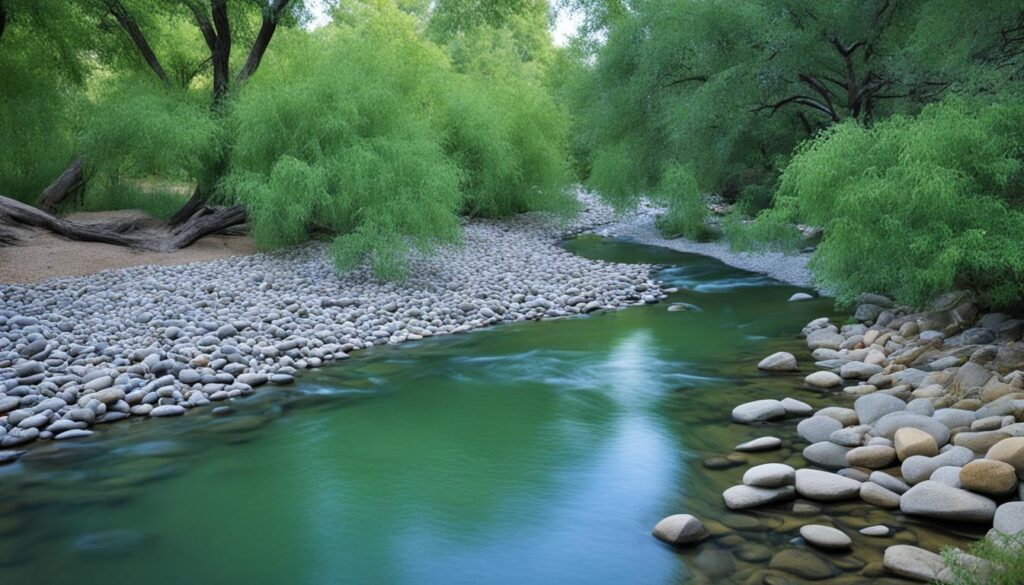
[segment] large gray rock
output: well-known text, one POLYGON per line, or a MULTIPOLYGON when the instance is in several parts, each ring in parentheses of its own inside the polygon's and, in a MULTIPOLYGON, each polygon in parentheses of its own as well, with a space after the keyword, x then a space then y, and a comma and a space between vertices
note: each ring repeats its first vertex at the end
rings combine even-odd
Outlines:
POLYGON ((822 348, 838 350, 845 341, 843 336, 827 328, 825 329, 819 329, 808 334, 806 340, 808 348, 812 350, 822 348))
POLYGON ((1008 534, 1017 534, 1024 530, 1024 502, 1016 501, 1004 503, 997 508, 994 517, 994 523, 993 528, 1000 532, 1008 534))
POLYGON ((900 509, 903 513, 947 520, 988 523, 992 522, 996 509, 996 504, 989 498, 933 481, 924 481, 914 486, 901 496, 900 509))
POLYGON ((811 443, 815 443, 829 440, 832 433, 842 428, 843 424, 833 418, 825 416, 813 416, 803 420, 797 425, 797 431, 800 436, 811 443))
POLYGON ((854 408, 861 424, 872 424, 887 414, 903 411, 907 405, 903 400, 889 394, 880 393, 876 392, 868 395, 862 396, 855 401, 854 408))
POLYGON ((768 463, 752 467, 745 472, 742 480, 744 484, 752 487, 775 488, 791 485, 795 482, 795 470, 791 466, 779 463, 768 463))
POLYGON ((944 408, 935 411, 932 417, 951 429, 965 427, 969 428, 975 419, 975 413, 969 410, 949 408, 944 408))
POLYGON ((950 429, 935 419, 921 415, 910 414, 902 412, 894 412, 883 416, 873 424, 874 435, 892 439, 898 429, 906 427, 916 428, 933 436, 939 448, 949 442, 950 435, 950 429))
POLYGON ((845 363, 840 369, 840 376, 845 379, 858 379, 865 380, 876 374, 880 373, 884 370, 880 365, 874 364, 870 364, 858 361, 853 361, 845 363))
POLYGON ((838 550, 850 548, 852 544, 852 539, 845 533, 833 527, 811 524, 800 527, 800 534, 808 544, 819 548, 831 550, 838 550))
POLYGON ((707 537, 708 533, 703 524, 694 516, 687 514, 677 514, 665 518, 656 525, 652 532, 655 537, 662 541, 675 546, 681 546, 701 541, 707 537))
POLYGON ((733 409, 732 414, 733 420, 739 423, 748 424, 780 418, 786 416, 786 412, 785 408, 779 400, 764 399, 741 404, 733 409))
POLYGON ((907 545, 895 545, 887 548, 884 553, 883 564, 885 568, 901 576, 920 581, 930 583, 938 579, 940 574, 947 567, 941 556, 915 546, 907 545))
POLYGON ((858 496, 860 490, 861 482, 832 473, 811 469, 801 469, 796 471, 796 491, 802 496, 813 500, 829 502, 853 498, 858 496))
POLYGON ((797 371, 797 359, 791 353, 785 352, 777 352, 768 356, 759 362, 757 367, 762 370, 769 371, 797 371))
POLYGON ((845 447, 828 441, 824 441, 809 445, 803 451, 804 458, 809 462, 817 466, 834 469, 840 469, 847 466, 847 454, 851 451, 851 447, 845 447))
POLYGON ((951 390, 958 390, 967 391, 977 387, 981 387, 986 384, 993 374, 986 368, 974 362, 967 362, 958 369, 950 385, 951 390))
POLYGON ((766 488, 743 485, 738 485, 723 491, 723 498, 727 507, 734 510, 751 508, 795 499, 794 487, 790 486, 785 486, 778 488, 766 488))
POLYGON ((873 505, 885 508, 898 508, 900 504, 900 495, 872 481, 861 483, 859 494, 862 500, 873 505))

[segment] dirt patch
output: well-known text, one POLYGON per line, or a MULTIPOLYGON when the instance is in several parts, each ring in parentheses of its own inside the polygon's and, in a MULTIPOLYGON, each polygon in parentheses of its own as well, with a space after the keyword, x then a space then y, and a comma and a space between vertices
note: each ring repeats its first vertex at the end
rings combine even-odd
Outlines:
MULTIPOLYGON (((213 235, 205 237, 187 248, 171 253, 162 253, 133 250, 123 247, 100 243, 74 241, 61 238, 45 231, 38 231, 24 237, 19 245, 0 247, 0 283, 5 284, 35 282, 61 276, 81 276, 107 270, 147 264, 176 265, 199 261, 208 261, 230 256, 253 254, 256 250, 253 241, 249 237, 213 235)), ((148 219, 141 212, 130 210, 107 212, 79 213, 68 217, 76 221, 87 222, 118 218, 131 218, 148 219)))

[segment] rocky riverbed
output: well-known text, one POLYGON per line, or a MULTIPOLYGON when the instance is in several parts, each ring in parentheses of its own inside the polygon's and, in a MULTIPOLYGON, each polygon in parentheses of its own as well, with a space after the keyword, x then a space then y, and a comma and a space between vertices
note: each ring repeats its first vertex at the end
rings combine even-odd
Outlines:
POLYGON ((609 223, 614 217, 610 209, 585 199, 585 210, 569 224, 534 213, 503 222, 474 220, 465 224, 463 245, 413 260, 409 279, 401 284, 377 282, 365 268, 340 275, 333 270, 326 245, 313 244, 278 252, 176 266, 143 266, 33 284, 0 286, 0 449, 0 464, 17 459, 22 452, 14 448, 38 439, 72 440, 92 434, 96 425, 137 417, 171 417, 251 393, 262 384, 290 384, 299 371, 337 361, 362 348, 458 333, 498 323, 575 315, 657 301, 664 297, 648 265, 615 264, 581 258, 558 247, 560 237, 609 223))
MULTIPOLYGON (((856 500, 912 518, 989 530, 987 537, 1003 546, 1015 546, 1003 535, 1019 535, 1024 531, 1024 381, 1024 321, 999 313, 981 314, 977 301, 967 292, 954 292, 937 299, 927 311, 914 313, 879 295, 863 295, 855 314, 857 324, 836 325, 827 318, 814 319, 802 331, 813 364, 803 364, 791 353, 781 352, 765 357, 757 367, 768 372, 800 372, 803 388, 830 394, 836 404, 817 410, 783 395, 738 405, 732 412, 733 421, 754 427, 782 419, 798 420, 797 433, 807 443, 802 452, 803 465, 768 463, 749 468, 739 484, 723 492, 724 505, 732 510, 791 508, 840 504, 856 500)), ((862 527, 857 535, 842 526, 802 522, 799 531, 799 547, 782 550, 770 559, 770 568, 809 578, 804 566, 793 565, 783 555, 824 563, 809 550, 857 552, 857 538, 892 539, 881 563, 860 564, 859 575, 870 580, 892 576, 926 582, 952 580, 952 573, 938 552, 909 544, 900 537, 902 527, 880 524, 862 527)), ((707 538, 726 538, 730 534, 708 529, 694 515, 680 514, 668 517, 653 530, 656 537, 677 546, 693 545, 707 538)), ((772 436, 760 436, 736 446, 737 453, 780 449, 782 441, 772 436)), ((999 571, 985 561, 963 555, 979 571, 999 571)), ((838 574, 841 569, 822 566, 823 574, 838 574)))

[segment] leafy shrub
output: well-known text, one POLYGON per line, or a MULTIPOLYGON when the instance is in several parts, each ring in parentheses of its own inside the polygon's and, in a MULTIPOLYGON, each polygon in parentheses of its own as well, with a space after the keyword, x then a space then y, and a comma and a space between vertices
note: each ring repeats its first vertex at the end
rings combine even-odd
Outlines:
POLYGON ((947 548, 942 551, 945 560, 953 575, 952 585, 1017 585, 1024 582, 1024 532, 1013 535, 995 532, 993 535, 980 540, 970 547, 969 553, 977 558, 982 559, 981 563, 962 554, 957 549, 947 548))
POLYGON ((699 241, 710 239, 712 234, 707 222, 709 211, 697 187, 697 183, 692 174, 679 167, 673 167, 667 171, 660 182, 656 199, 667 205, 667 212, 658 218, 657 227, 670 238, 680 236, 699 241))
POLYGON ((818 281, 845 303, 864 291, 885 292, 908 304, 921 304, 937 294, 958 286, 972 286, 996 305, 1012 303, 1024 293, 1024 213, 1010 203, 1020 198, 1024 136, 1024 99, 1010 98, 987 104, 951 98, 926 108, 916 117, 894 116, 869 129, 853 123, 842 124, 803 146, 781 176, 775 207, 759 215, 760 229, 794 220, 822 226, 826 233, 810 264, 818 281))
POLYGON ((225 189, 249 208, 256 243, 268 248, 292 245, 320 235, 334 237, 333 254, 338 267, 347 268, 367 258, 378 276, 400 279, 406 268, 406 255, 413 249, 428 250, 437 244, 457 241, 462 170, 444 154, 441 134, 433 123, 433 92, 446 72, 446 58, 440 50, 417 36, 412 18, 392 10, 378 12, 359 25, 331 27, 310 36, 282 36, 277 57, 265 64, 265 70, 237 97, 230 114, 235 141, 231 154, 231 172, 224 182, 225 189))
POLYGON ((89 113, 89 118, 79 138, 80 149, 89 167, 99 175, 110 178, 159 176, 172 179, 196 180, 208 173, 222 146, 222 129, 204 101, 199 96, 175 89, 169 89, 147 77, 114 81, 105 86, 89 113))

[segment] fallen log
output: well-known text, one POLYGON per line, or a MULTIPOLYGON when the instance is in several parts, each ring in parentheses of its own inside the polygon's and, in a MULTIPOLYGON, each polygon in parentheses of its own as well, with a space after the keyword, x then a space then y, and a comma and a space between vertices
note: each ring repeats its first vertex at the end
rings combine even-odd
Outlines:
POLYGON ((189 246, 204 236, 215 233, 246 222, 246 210, 240 206, 210 208, 205 206, 198 209, 185 221, 172 227, 166 224, 150 225, 137 219, 115 219, 94 223, 74 222, 57 217, 37 208, 7 197, 0 196, 0 226, 6 226, 10 229, 26 228, 43 229, 72 240, 99 242, 155 252, 171 252, 189 246))
POLYGON ((85 179, 84 174, 82 156, 77 156, 55 181, 43 190, 37 201, 37 208, 52 212, 71 194, 83 188, 85 179))

